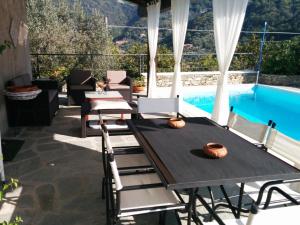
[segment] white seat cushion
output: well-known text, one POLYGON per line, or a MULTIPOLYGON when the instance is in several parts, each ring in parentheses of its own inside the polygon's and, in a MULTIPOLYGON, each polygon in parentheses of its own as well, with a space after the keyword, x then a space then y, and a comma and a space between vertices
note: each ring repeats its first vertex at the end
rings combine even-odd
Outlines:
POLYGON ((91 108, 94 110, 100 110, 117 109, 132 110, 132 109, 128 103, 124 100, 96 100, 91 102, 91 108))
POLYGON ((161 188, 154 188, 144 189, 125 191, 121 191, 120 194, 120 209, 123 210, 142 209, 144 208, 155 207, 170 206, 175 205, 180 203, 180 202, 177 198, 174 193, 165 189, 164 187, 159 187, 161 188))
POLYGON ((147 166, 151 166, 151 164, 150 162, 144 154, 125 154, 123 155, 115 155, 115 159, 117 164, 117 167, 121 169, 125 167, 136 167, 147 166))
MULTIPOLYGON (((112 120, 108 120, 105 122, 106 128, 107 126, 108 131, 119 130, 127 130, 129 129, 127 124, 126 123, 122 124, 116 124, 116 121, 112 120)), ((93 120, 89 121, 89 127, 95 129, 100 129, 101 131, 101 126, 99 121, 98 121, 93 120)))
POLYGON ((141 185, 150 184, 154 184, 161 183, 161 179, 159 177, 156 173, 148 173, 144 174, 137 174, 122 176, 120 176, 122 184, 122 185, 126 186, 141 185))

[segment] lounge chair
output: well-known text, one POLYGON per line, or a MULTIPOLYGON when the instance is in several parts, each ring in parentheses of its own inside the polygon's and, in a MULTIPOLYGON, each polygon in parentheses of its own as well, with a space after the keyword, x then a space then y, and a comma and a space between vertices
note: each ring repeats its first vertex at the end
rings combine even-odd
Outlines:
POLYGON ((107 82, 107 90, 114 91, 119 91, 120 93, 124 98, 126 100, 129 102, 132 102, 132 81, 130 77, 126 76, 126 71, 107 71, 107 78, 106 76, 107 82))
POLYGON ((85 70, 72 70, 70 74, 67 78, 66 80, 67 84, 67 94, 69 103, 69 105, 72 100, 75 104, 76 105, 80 105, 84 102, 85 98, 84 92, 87 91, 95 91, 96 89, 96 79, 91 75, 91 71, 85 70))

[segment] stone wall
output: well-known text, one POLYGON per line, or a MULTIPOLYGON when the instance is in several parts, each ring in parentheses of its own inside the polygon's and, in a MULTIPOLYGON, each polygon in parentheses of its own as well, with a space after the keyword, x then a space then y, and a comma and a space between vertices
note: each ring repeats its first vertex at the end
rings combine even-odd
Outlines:
POLYGON ((262 74, 259 78, 259 83, 262 84, 272 85, 285 86, 296 87, 300 87, 300 75, 292 75, 294 76, 288 75, 270 75, 262 74))
MULTIPOLYGON (((0 55, 0 92, 4 91, 4 86, 7 81, 12 78, 20 74, 28 73, 31 74, 29 51, 28 42, 26 38, 26 27, 24 24, 26 21, 26 0, 1 0, 0 7, 0 43, 2 43, 6 40, 12 42, 10 32, 12 21, 16 24, 15 27, 16 46, 12 46, 11 48, 4 51, 2 55, 0 55)), ((0 94, 0 130, 3 134, 7 129, 7 118, 6 114, 4 97, 0 94)))
MULTIPOLYGON (((210 72, 182 72, 182 81, 184 86, 190 86, 209 85, 213 85, 217 84, 217 80, 219 73, 220 72, 214 71, 210 72)), ((229 83, 232 84, 251 83, 255 83, 256 79, 256 73, 253 71, 232 71, 229 76, 229 83)), ((173 73, 158 73, 157 76, 157 86, 160 87, 170 87, 172 84, 172 77, 173 73)))
MULTIPOLYGON (((182 72, 182 81, 184 86, 214 85, 217 84, 217 79, 220 72, 214 71, 210 72, 182 72)), ((296 75, 292 76, 288 75, 270 75, 262 74, 259 78, 259 84, 275 85, 280 86, 300 87, 300 75, 296 75)), ((231 71, 229 77, 229 84, 239 84, 256 83, 256 71, 231 71)), ((172 77, 173 73, 157 73, 157 87, 170 87, 172 84, 172 77)), ((143 74, 146 79, 146 75, 144 72, 143 74)))

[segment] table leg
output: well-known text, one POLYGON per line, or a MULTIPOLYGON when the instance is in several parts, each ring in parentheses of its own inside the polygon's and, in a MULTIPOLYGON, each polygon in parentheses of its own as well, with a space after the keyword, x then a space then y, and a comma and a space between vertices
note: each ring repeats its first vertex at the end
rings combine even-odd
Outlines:
MULTIPOLYGON (((213 192, 211 188, 211 187, 208 186, 207 189, 208 187, 209 196, 210 194, 211 204, 211 208, 214 209, 215 207, 214 199, 213 192)), ((213 219, 211 215, 209 219, 211 222, 213 219)))
POLYGON ((191 221, 193 212, 193 204, 195 197, 195 190, 193 189, 191 189, 189 195, 189 202, 187 208, 188 215, 187 220, 187 225, 191 225, 191 221))
POLYGON ((216 209, 220 207, 229 208, 232 212, 235 217, 235 218, 239 218, 241 212, 247 213, 251 210, 246 209, 242 209, 242 203, 244 188, 244 183, 242 183, 240 189, 239 194, 238 205, 236 206, 234 206, 229 198, 225 189, 223 185, 220 185, 221 190, 224 196, 227 203, 220 203, 214 206, 213 210, 215 211, 216 209))
POLYGON ((241 184, 239 195, 238 206, 237 213, 237 217, 239 220, 241 212, 242 208, 242 202, 244 190, 244 185, 246 184, 242 183, 241 184))
POLYGON ((218 223, 220 225, 225 225, 225 224, 221 219, 215 212, 214 209, 211 208, 209 204, 205 201, 201 195, 197 194, 197 198, 210 214, 218 223))
POLYGON ((196 202, 197 200, 196 195, 198 191, 198 189, 196 189, 195 194, 195 196, 193 202, 193 212, 192 216, 193 220, 196 225, 203 225, 203 224, 199 218, 197 214, 198 214, 197 211, 196 206, 196 202))
POLYGON ((190 189, 189 196, 189 201, 187 207, 187 211, 188 215, 187 220, 187 225, 191 225, 192 219, 196 225, 203 225, 200 219, 198 218, 196 208, 196 199, 197 199, 196 195, 198 191, 198 188, 194 189, 190 189))

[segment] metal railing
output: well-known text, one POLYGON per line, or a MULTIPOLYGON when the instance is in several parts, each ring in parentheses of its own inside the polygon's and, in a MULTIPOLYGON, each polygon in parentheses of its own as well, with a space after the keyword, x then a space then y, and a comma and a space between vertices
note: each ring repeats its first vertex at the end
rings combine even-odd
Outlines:
MULTIPOLYGON (((42 77, 47 78, 53 76, 55 77, 57 74, 67 72, 74 68, 87 69, 92 71, 93 75, 100 78, 101 76, 105 75, 107 70, 125 70, 135 75, 147 72, 148 62, 148 54, 116 54, 108 55, 100 54, 52 53, 33 53, 31 58, 34 77, 42 77)), ((187 54, 183 54, 181 66, 183 72, 204 71, 217 70, 216 55, 212 53, 199 54, 195 53, 189 53, 187 54), (210 64, 214 62, 214 66, 210 64)), ((236 70, 255 69, 257 63, 258 57, 252 53, 236 53, 234 56, 231 69, 236 70), (243 61, 246 57, 248 60, 248 64, 239 64, 238 62, 243 61)), ((172 72, 174 63, 173 58, 173 54, 157 54, 157 72, 172 72)))

